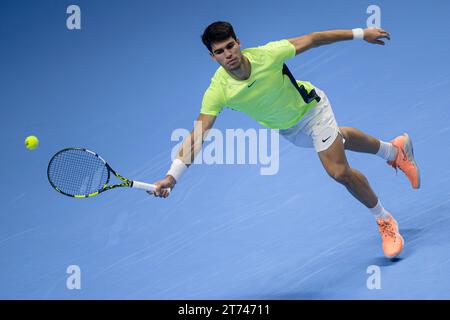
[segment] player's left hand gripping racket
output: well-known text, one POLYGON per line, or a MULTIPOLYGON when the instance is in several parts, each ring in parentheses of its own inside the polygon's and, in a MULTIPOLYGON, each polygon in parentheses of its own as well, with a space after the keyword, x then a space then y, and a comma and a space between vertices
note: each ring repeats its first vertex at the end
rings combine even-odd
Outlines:
POLYGON ((147 190, 151 192, 155 190, 155 185, 127 179, 116 173, 105 160, 95 153, 86 149, 80 148, 66 148, 56 153, 50 160, 47 171, 48 179, 53 188, 60 193, 70 197, 81 198, 85 198, 95 196, 107 190, 119 187, 128 187, 147 190), (111 173, 121 180, 123 183, 115 184, 108 184, 110 179, 111 173))

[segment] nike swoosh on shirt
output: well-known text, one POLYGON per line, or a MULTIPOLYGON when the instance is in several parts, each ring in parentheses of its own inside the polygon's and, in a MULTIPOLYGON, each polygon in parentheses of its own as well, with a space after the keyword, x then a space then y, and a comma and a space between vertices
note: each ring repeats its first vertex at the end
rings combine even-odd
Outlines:
POLYGON ((256 81, 257 80, 254 81, 249 85, 248 86, 249 89, 256 81))

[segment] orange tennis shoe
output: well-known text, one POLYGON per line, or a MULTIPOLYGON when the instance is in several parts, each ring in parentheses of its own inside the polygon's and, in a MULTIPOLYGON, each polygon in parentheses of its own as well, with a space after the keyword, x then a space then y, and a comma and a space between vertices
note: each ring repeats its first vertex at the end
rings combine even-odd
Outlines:
POLYGON ((388 215, 388 219, 377 219, 377 224, 378 224, 382 239, 382 248, 385 256, 389 258, 393 258, 399 255, 403 249, 404 245, 404 240, 399 231, 397 222, 389 212, 388 215))
POLYGON ((414 189, 420 188, 420 172, 416 162, 415 162, 413 149, 412 142, 408 135, 409 134, 404 133, 403 135, 397 137, 390 142, 397 148, 398 151, 396 159, 393 161, 387 161, 388 164, 397 170, 398 167, 406 175, 414 189))

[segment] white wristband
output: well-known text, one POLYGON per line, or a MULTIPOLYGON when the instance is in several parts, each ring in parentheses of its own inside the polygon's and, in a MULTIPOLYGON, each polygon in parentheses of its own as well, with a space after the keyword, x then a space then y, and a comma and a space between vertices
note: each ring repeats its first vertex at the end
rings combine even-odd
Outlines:
POLYGON ((354 28, 356 29, 352 29, 353 37, 353 39, 362 39, 360 40, 364 39, 364 30, 361 28, 354 28))
POLYGON ((167 174, 173 176, 177 182, 178 182, 181 177, 183 173, 187 168, 186 164, 182 163, 184 162, 177 158, 172 162, 172 164, 167 174))

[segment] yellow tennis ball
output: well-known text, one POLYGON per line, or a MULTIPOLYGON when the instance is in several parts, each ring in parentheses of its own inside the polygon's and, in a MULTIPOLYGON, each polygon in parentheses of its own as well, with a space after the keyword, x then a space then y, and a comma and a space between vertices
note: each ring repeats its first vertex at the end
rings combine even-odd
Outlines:
POLYGON ((35 136, 28 136, 25 140, 25 145, 27 149, 32 150, 36 149, 38 146, 39 145, 39 141, 37 137, 35 136))

